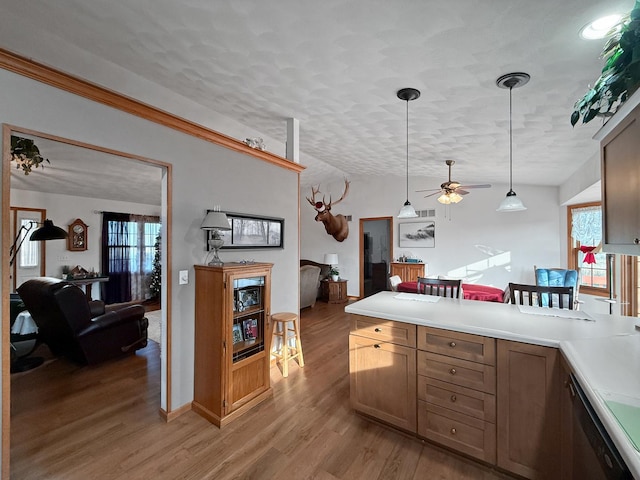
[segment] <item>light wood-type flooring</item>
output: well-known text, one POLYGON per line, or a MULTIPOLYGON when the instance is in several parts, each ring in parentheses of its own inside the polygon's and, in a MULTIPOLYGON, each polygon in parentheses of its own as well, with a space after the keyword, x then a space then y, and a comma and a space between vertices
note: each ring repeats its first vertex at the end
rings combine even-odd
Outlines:
POLYGON ((301 323, 305 368, 291 362, 289 377, 284 379, 276 366, 270 370, 274 396, 221 430, 191 411, 166 424, 158 415, 160 392, 160 363, 158 345, 152 342, 135 356, 92 367, 79 367, 61 359, 55 359, 30 372, 12 375, 11 436, 11 478, 18 480, 39 479, 81 480, 92 479, 286 479, 290 480, 383 479, 416 480, 421 479, 489 480, 510 478, 458 456, 371 422, 354 413, 349 406, 348 348, 349 320, 341 305, 318 304, 303 311, 301 323))

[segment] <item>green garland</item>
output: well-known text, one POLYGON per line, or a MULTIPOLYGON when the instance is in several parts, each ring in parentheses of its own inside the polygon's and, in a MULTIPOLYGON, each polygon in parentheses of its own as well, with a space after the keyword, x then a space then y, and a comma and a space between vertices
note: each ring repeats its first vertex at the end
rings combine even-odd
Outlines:
POLYGON ((618 33, 612 36, 604 47, 601 57, 606 61, 600 76, 584 97, 575 103, 573 112, 571 116, 571 123, 574 127, 582 116, 582 123, 586 123, 598 116, 612 116, 620 105, 640 86, 640 0, 636 0, 635 4, 631 12, 622 19, 614 29, 620 29, 618 33))

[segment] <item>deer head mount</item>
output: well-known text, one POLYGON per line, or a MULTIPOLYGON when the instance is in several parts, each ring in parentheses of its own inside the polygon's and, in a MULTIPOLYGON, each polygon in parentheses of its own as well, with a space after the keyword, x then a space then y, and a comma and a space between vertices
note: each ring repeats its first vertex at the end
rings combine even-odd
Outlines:
POLYGON ((329 203, 326 203, 325 197, 320 201, 316 201, 316 195, 320 193, 319 187, 312 187, 312 198, 306 197, 309 202, 317 212, 315 220, 324 224, 326 232, 334 237, 337 241, 341 242, 348 237, 348 224, 347 220, 342 214, 334 215, 331 212, 331 208, 345 198, 348 192, 350 182, 345 179, 345 188, 343 194, 338 200, 332 201, 330 196, 329 203))

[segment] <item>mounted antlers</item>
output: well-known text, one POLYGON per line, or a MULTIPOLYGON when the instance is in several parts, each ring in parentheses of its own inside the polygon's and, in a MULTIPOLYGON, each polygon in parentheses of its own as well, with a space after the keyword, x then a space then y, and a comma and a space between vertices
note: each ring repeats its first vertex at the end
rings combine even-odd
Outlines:
POLYGON ((312 198, 306 197, 309 202, 315 209, 318 212, 315 218, 315 220, 324 224, 326 232, 334 237, 337 241, 341 242, 348 237, 348 223, 346 219, 342 214, 334 215, 331 212, 331 207, 344 199, 348 192, 350 182, 345 179, 345 188, 341 197, 333 203, 331 196, 328 204, 326 203, 324 195, 322 201, 316 201, 316 195, 320 192, 319 187, 312 187, 312 198))

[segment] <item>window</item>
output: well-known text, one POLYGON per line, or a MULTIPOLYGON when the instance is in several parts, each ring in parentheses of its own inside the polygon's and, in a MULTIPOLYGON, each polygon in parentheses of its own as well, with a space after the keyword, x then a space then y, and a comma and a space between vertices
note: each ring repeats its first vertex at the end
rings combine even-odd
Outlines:
POLYGON ((568 206, 568 213, 569 243, 568 256, 569 267, 580 271, 580 291, 589 294, 603 296, 609 296, 608 281, 609 277, 608 272, 606 253, 600 251, 602 236, 602 211, 600 202, 568 206))
POLYGON ((35 221, 31 219, 20 219, 20 225, 21 231, 18 245, 21 245, 19 256, 19 262, 18 264, 20 268, 34 268, 39 266, 40 252, 38 241, 30 241, 27 237, 31 235, 35 221))
POLYGON ((142 301, 150 297, 149 287, 155 252, 156 237, 159 235, 161 227, 158 216, 148 216, 107 212, 103 212, 103 219, 102 272, 109 277, 109 282, 103 285, 104 299, 107 303, 119 303, 133 301, 142 301))

